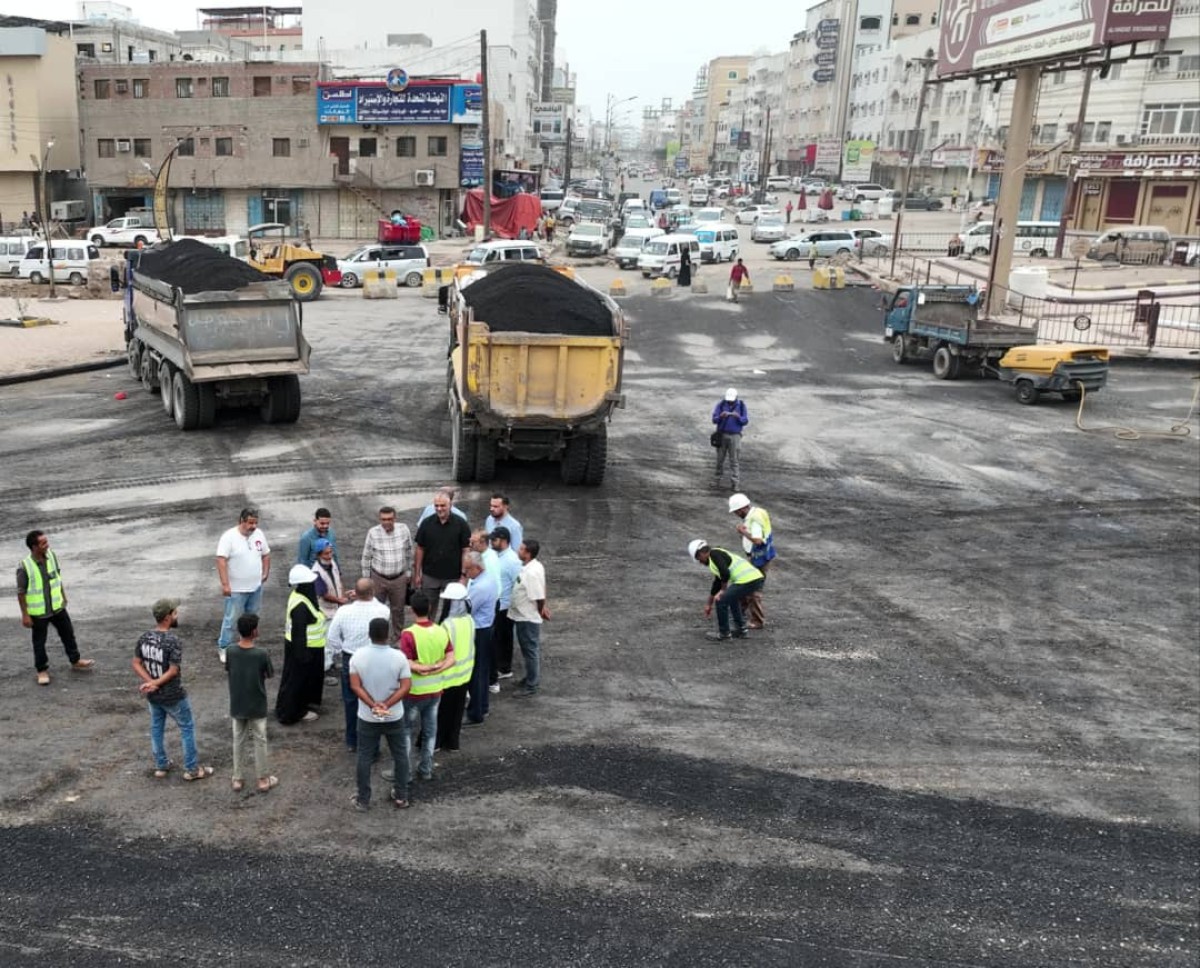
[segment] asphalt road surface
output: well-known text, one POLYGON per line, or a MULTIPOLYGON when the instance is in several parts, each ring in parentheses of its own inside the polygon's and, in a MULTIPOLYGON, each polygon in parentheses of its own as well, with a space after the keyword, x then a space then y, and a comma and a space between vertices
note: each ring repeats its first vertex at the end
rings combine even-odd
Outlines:
MULTIPOLYGON (((501 692, 486 726, 466 732, 463 752, 439 755, 436 782, 415 788, 413 810, 352 812, 353 760, 342 749, 338 695, 326 688, 326 714, 314 725, 270 728, 275 792, 233 795, 225 681, 213 648, 221 604, 212 558, 218 535, 253 503, 276 554, 264 608, 264 640, 280 659, 286 569, 316 506, 330 505, 349 577, 377 507, 391 502, 409 523, 451 471, 444 391, 446 322, 414 291, 383 303, 335 292, 305 310, 314 363, 297 426, 263 426, 252 413, 225 415, 211 432, 179 434, 153 399, 120 370, 6 388, 0 395, 0 518, 12 576, 28 528, 45 528, 65 567, 71 610, 94 673, 70 673, 51 634, 51 687, 39 689, 11 593, 1 607, 6 661, 0 674, 0 963, 9 966, 210 965, 735 966, 1192 966, 1197 948, 1200 469, 1196 439, 1127 441, 1074 429, 1074 407, 1053 399, 1025 408, 994 381, 936 382, 925 365, 894 366, 879 334, 870 292, 758 294, 734 307, 713 296, 632 297, 625 408, 612 421, 609 477, 601 488, 565 488, 549 466, 503 466, 498 478, 527 534, 542 539, 553 619, 544 629, 544 692, 526 702, 501 692), (767 587, 768 630, 730 649, 704 639, 707 573, 686 557, 687 540, 735 541, 725 490, 713 487, 708 413, 728 384, 739 388, 751 412, 742 487, 771 512, 781 553, 767 587), (184 678, 197 714, 202 758, 218 771, 203 785, 151 778, 147 715, 128 662, 152 602, 165 593, 183 598, 184 678)), ((1165 430, 1188 408, 1192 372, 1123 363, 1087 407, 1085 423, 1165 430)), ((469 487, 461 502, 478 522, 492 488, 469 487)))

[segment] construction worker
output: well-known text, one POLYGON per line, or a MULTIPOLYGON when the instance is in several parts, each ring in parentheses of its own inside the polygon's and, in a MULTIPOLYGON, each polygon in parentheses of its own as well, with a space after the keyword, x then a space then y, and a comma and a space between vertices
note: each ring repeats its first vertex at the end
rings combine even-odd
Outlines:
POLYGON ((433 756, 437 733, 438 709, 443 690, 445 672, 455 664, 455 657, 448 630, 442 626, 433 624, 430 615, 433 604, 426 592, 419 590, 413 594, 410 604, 416 620, 402 632, 399 641, 399 649, 409 661, 411 672, 411 688, 404 704, 406 725, 411 742, 419 747, 417 777, 422 780, 433 780, 433 756))
MULTIPOLYGON (((738 493, 731 496, 728 503, 729 512, 741 519, 735 530, 742 535, 743 549, 752 565, 761 572, 765 581, 770 563, 776 556, 769 514, 764 508, 753 506, 746 494, 738 493)), ((762 604, 762 590, 747 596, 748 629, 757 630, 764 628, 764 616, 762 604)))
POLYGON ((714 577, 704 611, 706 619, 711 616, 715 604, 717 612, 718 633, 706 633, 709 640, 724 641, 732 637, 747 638, 748 633, 741 605, 742 600, 762 589, 764 582, 763 574, 747 560, 721 548, 712 548, 702 539, 696 539, 688 544, 689 557, 708 567, 714 577))
POLYGON ((442 675, 443 694, 438 708, 437 749, 455 751, 460 749, 460 736, 467 691, 474 665, 475 655, 475 625, 470 613, 466 586, 455 581, 442 590, 441 599, 450 603, 452 615, 441 624, 448 631, 455 659, 454 665, 442 675))
POLYGON ((49 664, 46 647, 49 626, 53 626, 59 635, 72 669, 80 671, 91 670, 95 660, 81 658, 72 623, 67 610, 67 598, 57 557, 49 545, 49 538, 43 530, 34 529, 26 535, 25 543, 30 553, 16 569, 17 597, 23 626, 32 630, 32 640, 38 685, 45 686, 50 685, 49 664))

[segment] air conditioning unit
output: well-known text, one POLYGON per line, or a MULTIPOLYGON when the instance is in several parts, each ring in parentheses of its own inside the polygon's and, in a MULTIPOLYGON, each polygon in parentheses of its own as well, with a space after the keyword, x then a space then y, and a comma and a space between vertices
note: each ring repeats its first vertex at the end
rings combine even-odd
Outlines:
POLYGON ((430 169, 428 170, 417 170, 415 173, 415 183, 417 186, 432 187, 435 183, 435 170, 430 169))
POLYGON ((298 148, 307 148, 309 145, 309 139, 305 138, 300 138, 297 142, 298 148))
POLYGON ((1128 138, 1126 135, 1118 134, 1116 137, 1116 144, 1125 144, 1128 142, 1128 138))
POLYGON ((127 153, 131 151, 131 141, 127 139, 116 139, 116 151, 118 152, 127 153))
POLYGON ((1153 58, 1152 63, 1152 69, 1157 72, 1169 70, 1171 61, 1170 56, 1158 56, 1153 58))

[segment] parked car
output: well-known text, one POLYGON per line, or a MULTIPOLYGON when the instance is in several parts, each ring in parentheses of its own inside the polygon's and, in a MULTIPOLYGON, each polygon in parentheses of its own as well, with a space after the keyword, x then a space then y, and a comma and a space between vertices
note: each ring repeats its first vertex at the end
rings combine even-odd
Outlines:
POLYGON ((893 235, 876 232, 870 236, 859 237, 858 242, 859 250, 863 256, 880 256, 889 254, 893 243, 893 235))
POLYGON ((464 260, 465 264, 474 265, 492 264, 499 262, 545 262, 544 258, 539 248, 533 242, 517 240, 500 240, 480 243, 471 249, 464 260))
POLYGON ((612 232, 604 222, 578 222, 573 226, 566 243, 566 255, 571 256, 593 256, 605 254, 612 245, 612 232))
POLYGON ((942 199, 936 196, 923 193, 911 193, 905 196, 895 196, 895 209, 903 208, 910 211, 917 210, 933 211, 945 208, 942 199))
POLYGON ((655 221, 647 211, 639 210, 625 216, 623 220, 623 227, 625 232, 637 229, 652 227, 656 227, 655 221))
POLYGON ((336 263, 341 273, 341 286, 345 288, 356 288, 362 286, 366 270, 395 270, 398 284, 414 288, 421 286, 423 279, 423 270, 431 264, 428 252, 422 245, 382 245, 376 244, 358 248, 336 263))
POLYGON ((777 175, 775 176, 769 176, 766 180, 766 188, 775 190, 788 191, 791 187, 792 181, 789 176, 777 175))
POLYGON ((30 235, 0 238, 0 274, 17 276, 20 263, 30 248, 39 243, 39 238, 30 235))
POLYGON ((788 235, 783 219, 778 216, 761 216, 753 222, 750 238, 752 242, 775 242, 783 239, 788 235))
POLYGON ((725 212, 724 209, 715 207, 708 207, 699 209, 695 211, 694 220, 697 225, 701 225, 705 223, 713 223, 723 221, 725 212))
POLYGON ((718 263, 724 260, 733 261, 740 253, 740 237, 736 227, 729 225, 711 221, 697 224, 693 230, 700 247, 701 261, 718 263))
POLYGON ((557 210, 562 204, 565 198, 565 192, 560 189, 552 189, 544 188, 540 193, 541 206, 543 213, 546 213, 557 210))
POLYGON ((618 243, 610 250, 610 254, 615 260, 620 269, 636 268, 643 249, 646 241, 664 234, 663 230, 653 225, 649 225, 632 228, 627 228, 618 243))
POLYGON ((704 187, 693 188, 689 193, 689 204, 696 206, 704 206, 708 204, 709 194, 708 189, 704 187))
POLYGON ((818 257, 826 258, 839 255, 852 255, 857 242, 854 235, 849 230, 821 230, 791 237, 772 244, 768 250, 770 255, 779 260, 794 260, 810 257, 812 246, 816 244, 818 257))
POLYGON ((95 246, 100 249, 106 245, 132 247, 140 245, 150 245, 159 241, 159 234, 153 223, 152 216, 135 215, 112 219, 103 226, 89 228, 85 237, 95 246))
POLYGON ((1087 253, 1088 259, 1115 264, 1160 264, 1170 258, 1172 246, 1170 233, 1163 227, 1130 225, 1107 230, 1093 242, 1087 253))
POLYGON ((872 183, 864 183, 854 186, 854 192, 851 198, 852 201, 859 202, 866 200, 871 200, 876 201, 892 193, 889 190, 878 184, 872 183))
MULTIPOLYGON (((100 259, 98 248, 83 241, 54 240, 51 251, 56 282, 84 285, 87 281, 91 265, 95 261, 100 259)), ((49 264, 45 256, 45 244, 40 242, 25 253, 18 266, 17 275, 36 284, 49 281, 49 264)))
POLYGON ((622 205, 621 213, 624 220, 636 214, 647 215, 649 210, 644 200, 639 197, 635 196, 625 200, 622 205))
POLYGON ((806 179, 801 181, 798 191, 806 195, 819 195, 825 191, 828 187, 825 182, 819 179, 806 179))
POLYGON ((764 216, 780 216, 782 213, 776 208, 770 205, 754 204, 750 204, 738 211, 734 219, 737 224, 752 224, 758 218, 764 216))
POLYGON ((773 193, 757 191, 750 194, 742 195, 735 200, 734 205, 735 209, 742 209, 757 205, 761 205, 774 206, 778 204, 778 195, 773 193))

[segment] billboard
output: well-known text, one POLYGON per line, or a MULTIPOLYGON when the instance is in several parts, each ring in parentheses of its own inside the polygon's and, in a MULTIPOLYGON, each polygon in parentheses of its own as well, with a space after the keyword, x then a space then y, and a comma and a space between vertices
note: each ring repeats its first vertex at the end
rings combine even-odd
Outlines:
POLYGON ((532 131, 541 144, 565 142, 566 122, 566 107, 563 103, 547 102, 539 102, 532 105, 531 111, 532 131))
POLYGON ((1169 31, 1174 0, 993 0, 989 3, 978 0, 942 0, 937 73, 941 76, 981 72, 1023 63, 1051 59, 1109 45, 1166 39, 1169 31))
POLYGON ((469 140, 462 143, 460 151, 460 186, 466 188, 480 187, 483 183, 484 173, 484 152, 482 140, 469 140))
POLYGON ((849 140, 845 142, 843 153, 842 178, 844 182, 857 183, 870 182, 872 175, 872 166, 875 159, 875 145, 873 141, 867 140, 849 140))
POLYGON ((818 138, 816 148, 813 171, 833 176, 837 174, 842 154, 842 140, 836 136, 823 135, 818 138))
POLYGON ((349 83, 341 82, 319 83, 316 91, 318 124, 447 124, 478 125, 482 122, 482 90, 479 84, 411 81, 404 90, 392 90, 384 83, 349 83))

